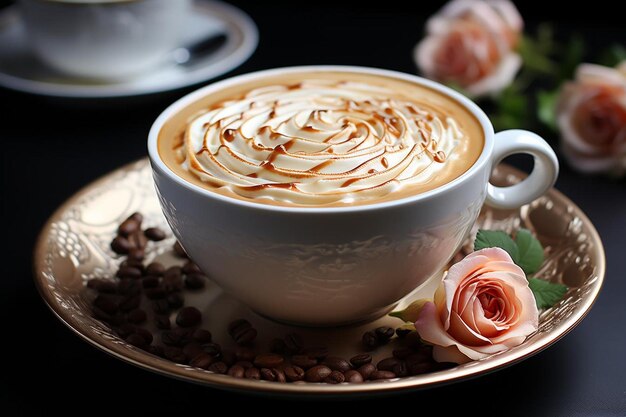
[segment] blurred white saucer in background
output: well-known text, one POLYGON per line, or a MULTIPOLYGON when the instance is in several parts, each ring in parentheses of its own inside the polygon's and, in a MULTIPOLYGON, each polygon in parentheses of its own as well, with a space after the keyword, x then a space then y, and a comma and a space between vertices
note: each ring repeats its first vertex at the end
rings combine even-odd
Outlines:
POLYGON ((12 6, 0 11, 0 86, 29 93, 58 97, 95 98, 133 96, 168 91, 200 83, 221 75, 239 66, 253 54, 258 42, 258 30, 250 17, 238 8, 219 2, 199 0, 194 5, 181 42, 181 48, 174 52, 170 61, 140 76, 125 80, 107 81, 97 81, 78 78, 60 73, 44 65, 32 54, 27 41, 25 31, 16 8, 12 6), (197 45, 197 56, 191 50, 191 55, 183 48, 189 45, 197 45))

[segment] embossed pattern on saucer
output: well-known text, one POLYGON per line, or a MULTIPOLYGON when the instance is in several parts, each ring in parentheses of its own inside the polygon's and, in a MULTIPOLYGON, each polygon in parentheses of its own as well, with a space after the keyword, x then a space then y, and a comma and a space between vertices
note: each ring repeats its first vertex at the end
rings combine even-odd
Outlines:
MULTIPOLYGON (((494 210, 484 206, 477 227, 510 231, 521 227, 528 228, 536 234, 547 250, 546 261, 537 276, 568 285, 571 289, 562 301, 552 308, 541 313, 539 330, 521 345, 509 351, 447 370, 417 376, 359 384, 283 384, 265 381, 238 379, 171 362, 147 353, 128 344, 115 335, 108 326, 91 317, 85 281, 92 278, 113 276, 119 261, 108 247, 118 224, 132 212, 139 211, 145 215, 144 225, 167 227, 154 192, 149 164, 145 159, 120 168, 83 189, 59 208, 42 230, 35 251, 35 280, 42 297, 61 321, 86 341, 114 356, 135 365, 164 375, 217 387, 255 392, 261 391, 288 394, 347 395, 357 393, 381 393, 423 388, 476 376, 513 364, 549 347, 577 325, 590 310, 601 288, 605 272, 604 252, 599 236, 588 218, 564 195, 553 189, 545 196, 518 210, 494 210)), ((209 282, 203 291, 187 297, 187 305, 194 305, 204 312, 204 327, 209 329, 220 343, 228 343, 226 327, 230 320, 243 317, 251 321, 259 331, 258 345, 264 350, 272 338, 295 332, 303 336, 308 345, 327 345, 333 354, 349 357, 361 352, 359 342, 362 332, 382 325, 397 326, 401 324, 395 319, 384 317, 372 323, 339 328, 321 329, 302 329, 272 322, 256 315, 213 284, 209 282)), ((169 253, 175 238, 171 237, 151 246, 146 260, 156 259, 167 264, 175 261, 169 253)), ((520 180, 524 175, 509 166, 501 165, 494 174, 494 182, 500 185, 512 184, 520 180)), ((437 284, 439 275, 402 301, 399 305, 432 293, 437 284)), ((376 352, 375 360, 389 355, 391 345, 376 352)))

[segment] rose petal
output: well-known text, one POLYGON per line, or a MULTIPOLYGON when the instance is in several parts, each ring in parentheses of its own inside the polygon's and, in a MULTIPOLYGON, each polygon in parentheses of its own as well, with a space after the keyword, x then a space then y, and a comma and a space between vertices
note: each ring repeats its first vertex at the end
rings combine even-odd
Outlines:
MULTIPOLYGON (((438 362, 448 362, 460 364, 466 363, 472 360, 467 356, 461 353, 457 347, 455 346, 441 347, 443 346, 433 346, 433 359, 438 362)), ((485 357, 488 355, 482 355, 485 357)))
POLYGON ((511 84, 522 64, 522 59, 518 54, 510 52, 502 58, 498 66, 492 73, 476 83, 466 87, 466 91, 473 96, 480 96, 494 94, 500 91, 511 84))

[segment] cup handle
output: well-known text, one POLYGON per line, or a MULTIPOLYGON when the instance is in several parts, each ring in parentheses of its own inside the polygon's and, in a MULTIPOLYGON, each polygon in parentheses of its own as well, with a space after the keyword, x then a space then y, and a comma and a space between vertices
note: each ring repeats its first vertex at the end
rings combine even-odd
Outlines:
POLYGON ((531 132, 523 130, 508 130, 500 132, 495 135, 494 151, 492 155, 492 167, 494 167, 507 156, 519 153, 531 154, 534 158, 534 167, 530 175, 519 183, 506 187, 499 187, 488 183, 486 203, 494 208, 509 209, 517 208, 534 200, 546 192, 556 181, 559 169, 558 160, 552 148, 539 136, 531 132))

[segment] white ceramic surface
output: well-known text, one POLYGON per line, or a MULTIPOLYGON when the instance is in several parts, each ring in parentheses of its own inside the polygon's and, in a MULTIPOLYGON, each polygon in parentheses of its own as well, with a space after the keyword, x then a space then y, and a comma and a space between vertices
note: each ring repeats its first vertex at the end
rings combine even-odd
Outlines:
POLYGON ((258 42, 258 31, 252 19, 239 9, 221 2, 204 0, 194 1, 192 12, 186 16, 182 37, 177 48, 191 45, 221 33, 226 35, 226 42, 213 52, 205 55, 195 57, 192 63, 184 65, 178 65, 172 60, 132 78, 113 80, 93 80, 72 76, 55 70, 35 57, 28 44, 24 25, 16 7, 8 7, 0 11, 0 86, 35 94, 63 97, 86 98, 121 97, 156 93, 184 87, 202 82, 218 76, 239 66, 254 52, 258 42))
POLYGON ((399 299, 426 282, 445 265, 456 251, 474 223, 487 194, 489 203, 502 208, 525 204, 548 190, 556 179, 559 164, 552 149, 538 136, 522 131, 508 131, 494 135, 492 124, 479 107, 460 94, 437 83, 411 75, 390 71, 357 67, 315 66, 274 69, 235 77, 203 88, 177 101, 161 114, 151 129, 148 142, 149 154, 157 192, 164 214, 174 233, 190 256, 220 286, 261 314, 283 321, 311 325, 335 325, 372 318, 392 308, 399 299), (354 72, 387 76, 422 84, 450 96, 468 108, 482 124, 485 137, 484 149, 476 163, 463 175, 439 188, 404 199, 362 206, 317 208, 273 206, 226 197, 185 181, 170 170, 159 157, 157 146, 158 134, 165 121, 195 100, 227 86, 269 75, 312 71, 354 72), (492 167, 504 157, 514 153, 529 153, 535 157, 535 169, 529 178, 509 189, 488 185, 492 167))
POLYGON ((53 68, 72 75, 100 79, 113 79, 129 77, 159 65, 178 44, 186 16, 190 11, 190 0, 141 0, 119 1, 106 0, 94 1, 75 1, 19 0, 18 3, 26 29, 26 34, 35 54, 44 62, 53 68))

